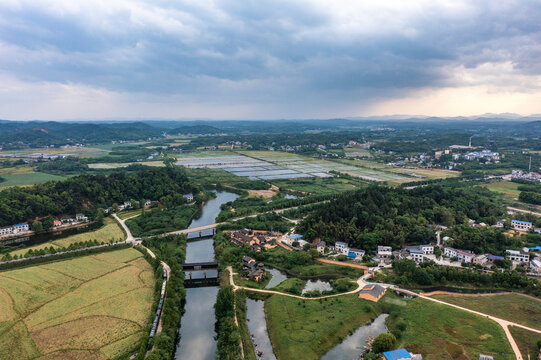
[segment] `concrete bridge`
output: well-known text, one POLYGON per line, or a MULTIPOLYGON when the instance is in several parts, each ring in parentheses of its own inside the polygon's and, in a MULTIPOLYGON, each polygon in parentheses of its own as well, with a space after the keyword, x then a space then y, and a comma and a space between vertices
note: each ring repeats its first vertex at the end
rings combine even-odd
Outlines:
POLYGON ((185 274, 185 279, 184 283, 186 288, 198 287, 215 286, 218 284, 218 262, 199 262, 197 263, 187 263, 183 265, 183 270, 185 274))
POLYGON ((216 262, 198 262, 196 263, 185 263, 183 266, 183 270, 186 271, 193 271, 206 270, 217 269, 218 267, 218 263, 216 262))

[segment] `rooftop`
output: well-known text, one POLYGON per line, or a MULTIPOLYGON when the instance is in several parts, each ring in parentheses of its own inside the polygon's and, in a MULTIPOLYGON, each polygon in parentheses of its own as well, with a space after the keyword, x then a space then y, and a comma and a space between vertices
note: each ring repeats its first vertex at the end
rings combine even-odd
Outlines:
POLYGON ((533 223, 519 220, 512 220, 512 222, 520 223, 522 224, 526 224, 533 225, 531 224, 533 223))
POLYGON ((387 290, 383 287, 379 285, 375 284, 369 284, 364 286, 362 290, 361 289, 360 294, 369 294, 377 298, 383 293, 387 290))
POLYGON ((383 353, 384 356, 386 360, 395 360, 406 359, 410 359, 412 358, 410 353, 405 349, 397 349, 399 350, 388 351, 383 353))

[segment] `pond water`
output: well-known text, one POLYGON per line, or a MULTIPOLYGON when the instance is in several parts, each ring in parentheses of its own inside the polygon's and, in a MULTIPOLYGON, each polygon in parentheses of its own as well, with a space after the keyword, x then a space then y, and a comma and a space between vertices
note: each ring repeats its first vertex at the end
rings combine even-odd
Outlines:
MULTIPOLYGON (((219 287, 212 286, 208 287, 186 288, 186 297, 185 312, 182 317, 178 343, 175 354, 175 360, 215 360, 216 342, 214 306, 219 287)), ((199 217, 191 222, 189 228, 213 224, 220 211, 220 206, 224 203, 235 200, 239 195, 227 192, 217 192, 217 197, 207 202, 204 206, 199 217)), ((186 263, 214 261, 214 250, 212 238, 187 242, 186 263)), ((194 271, 194 277, 198 275, 194 271)))
POLYGON ((371 324, 362 326, 356 330, 353 334, 344 339, 341 343, 337 345, 328 352, 322 357, 322 360, 357 360, 363 351, 363 348, 366 344, 367 337, 375 337, 380 334, 387 331, 385 320, 388 314, 381 314, 371 324))
POLYGON ((254 300, 247 298, 247 325, 257 355, 258 351, 263 352, 259 359, 266 360, 276 360, 268 334, 266 324, 264 309, 264 301, 260 300, 254 300))
POLYGON ((331 285, 328 281, 321 280, 317 279, 319 280, 308 280, 305 285, 304 289, 302 290, 302 294, 304 294, 311 291, 317 290, 321 291, 332 290, 332 286, 331 285))
POLYGON ((265 270, 269 272, 270 272, 271 276, 272 276, 269 282, 264 288, 268 289, 272 288, 278 285, 284 281, 288 278, 286 274, 283 272, 277 269, 271 268, 266 268, 265 270))
POLYGON ((285 197, 283 198, 288 199, 297 199, 298 197, 299 196, 289 194, 285 194, 285 197))

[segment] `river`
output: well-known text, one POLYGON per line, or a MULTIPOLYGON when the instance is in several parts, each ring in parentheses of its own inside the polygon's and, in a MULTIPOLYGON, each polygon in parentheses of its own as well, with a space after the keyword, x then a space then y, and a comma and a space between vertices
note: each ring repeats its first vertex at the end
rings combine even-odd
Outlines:
MULTIPOLYGON (((219 288, 217 286, 186 289, 186 297, 185 312, 181 320, 180 335, 175 354, 175 360, 214 360, 216 351, 214 306, 219 288)), ((236 199, 238 195, 233 193, 225 192, 217 192, 217 197, 207 202, 204 206, 199 217, 191 222, 189 228, 201 226, 215 223, 216 218, 220 212, 220 206, 225 203, 236 199)), ((188 241, 186 253, 186 263, 214 261, 214 250, 212 238, 188 241)), ((208 235, 213 234, 210 229, 208 235)))
POLYGON ((264 301, 260 300, 255 300, 248 298, 247 301, 247 324, 256 352, 261 351, 263 355, 258 359, 265 360, 276 360, 267 331, 264 309, 264 301))

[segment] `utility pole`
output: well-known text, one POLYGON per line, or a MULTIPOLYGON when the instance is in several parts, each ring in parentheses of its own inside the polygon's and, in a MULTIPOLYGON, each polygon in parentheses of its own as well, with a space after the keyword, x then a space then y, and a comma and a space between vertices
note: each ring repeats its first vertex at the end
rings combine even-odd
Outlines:
POLYGON ((529 171, 527 172, 531 172, 531 157, 530 155, 529 162, 529 171))

